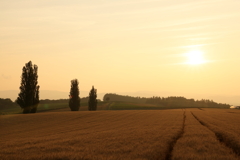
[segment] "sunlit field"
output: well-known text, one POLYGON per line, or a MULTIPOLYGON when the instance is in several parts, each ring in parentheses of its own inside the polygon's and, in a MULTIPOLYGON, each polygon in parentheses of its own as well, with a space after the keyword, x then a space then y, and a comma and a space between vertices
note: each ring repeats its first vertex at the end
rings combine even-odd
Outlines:
POLYGON ((203 109, 183 109, 161 110, 136 110, 114 111, 81 111, 77 112, 65 111, 45 112, 34 114, 22 114, 0 115, 0 125, 1 129, 0 136, 0 147, 1 145, 0 155, 1 159, 11 160, 20 159, 35 159, 46 160, 57 159, 61 160, 102 159, 153 159, 167 160, 174 159, 199 159, 235 160, 240 159, 240 128, 239 124, 240 120, 240 111, 227 109, 203 109))

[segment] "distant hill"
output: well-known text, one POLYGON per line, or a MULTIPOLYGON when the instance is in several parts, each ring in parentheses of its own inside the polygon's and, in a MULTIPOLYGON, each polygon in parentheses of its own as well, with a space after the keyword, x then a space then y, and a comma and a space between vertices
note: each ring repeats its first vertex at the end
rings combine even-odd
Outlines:
POLYGON ((15 110, 20 111, 20 107, 10 99, 9 98, 5 99, 4 98, 0 98, 0 115, 5 112, 7 111, 8 112, 17 111, 15 110))
MULTIPOLYGON (((182 93, 164 92, 159 92, 143 91, 140 91, 136 92, 116 92, 117 94, 122 95, 126 95, 134 97, 147 97, 149 98, 153 96, 169 97, 170 96, 182 96, 187 98, 190 99, 192 98, 200 100, 203 99, 209 99, 214 101, 218 103, 227 103, 231 105, 233 105, 240 106, 240 96, 236 96, 218 95, 213 95, 193 94, 189 94, 191 93, 186 94, 182 93)), ((67 92, 48 90, 40 90, 40 99, 50 99, 54 100, 59 99, 68 99, 69 92, 67 90, 67 92)), ((18 95, 19 91, 20 90, 6 90, 4 91, 0 91, 0 98, 9 98, 13 101, 15 101, 18 95)), ((80 89, 80 97, 87 97, 89 93, 89 91, 81 91, 80 89)), ((97 95, 98 97, 97 98, 102 100, 104 96, 107 93, 98 93, 97 95)))
POLYGON ((142 103, 146 103, 147 98, 143 97, 134 97, 126 95, 120 95, 113 93, 108 93, 104 95, 103 100, 104 101, 110 101, 108 102, 114 101, 118 101, 131 102, 142 103))
POLYGON ((228 104, 218 103, 213 101, 213 100, 204 99, 198 100, 192 99, 188 99, 184 97, 178 96, 172 96, 164 98, 165 97, 159 97, 154 96, 149 98, 141 97, 133 97, 126 95, 120 95, 112 93, 108 93, 104 95, 103 100, 106 102, 127 102, 142 103, 156 105, 169 108, 186 108, 190 107, 203 108, 201 107, 210 108, 228 108, 231 106, 228 104))
MULTIPOLYGON (((38 106, 37 112, 39 112, 53 110, 67 108, 69 108, 69 99, 57 99, 53 100, 47 99, 43 99, 45 100, 40 100, 40 102, 38 106)), ((9 98, 5 99, 4 98, 0 98, 0 115, 3 114, 8 114, 21 113, 22 111, 19 105, 15 103, 10 99, 9 98)), ((81 97, 81 110, 83 106, 87 106, 89 98, 90 97, 81 97)), ((101 105, 104 104, 101 100, 98 99, 98 103, 101 105)))
MULTIPOLYGON (((56 100, 59 99, 66 99, 70 98, 67 96, 69 96, 69 92, 56 91, 50 90, 40 90, 40 98, 41 100, 44 99, 56 100)), ((6 90, 4 91, 0 91, 0 98, 9 98, 13 101, 15 101, 17 98, 19 91, 20 90, 6 90)), ((80 89, 80 95, 81 99, 83 97, 87 97, 89 95, 89 91, 81 91, 80 89)), ((101 99, 102 99, 105 93, 97 93, 98 97, 96 98, 101 99)))
POLYGON ((165 97, 167 98, 161 97, 156 97, 148 98, 146 102, 146 103, 151 104, 160 105, 165 107, 174 108, 230 108, 230 105, 228 104, 218 103, 211 100, 206 99, 196 100, 192 99, 188 99, 184 97, 180 97, 172 96, 170 97, 165 97))
MULTIPOLYGON (((64 103, 68 104, 69 103, 69 99, 58 99, 54 100, 46 99, 42 99, 41 101, 40 99, 40 104, 44 104, 55 103, 64 103)), ((81 103, 87 103, 89 99, 89 97, 81 97, 80 100, 81 98, 81 103)))

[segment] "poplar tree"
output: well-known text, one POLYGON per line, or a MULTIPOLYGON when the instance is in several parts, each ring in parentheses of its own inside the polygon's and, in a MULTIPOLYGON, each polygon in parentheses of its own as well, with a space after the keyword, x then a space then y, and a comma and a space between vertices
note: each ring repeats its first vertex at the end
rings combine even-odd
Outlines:
POLYGON ((38 84, 38 67, 37 65, 33 65, 31 61, 27 62, 29 63, 26 63, 22 70, 21 83, 20 88, 20 92, 16 101, 19 106, 23 109, 23 113, 36 113, 39 102, 39 90, 40 86, 38 84))
POLYGON ((93 88, 95 87, 93 85, 92 88, 90 91, 89 96, 88 109, 89 111, 93 111, 97 110, 97 90, 93 88))
POLYGON ((72 81, 71 79, 71 86, 69 98, 70 98, 69 101, 69 106, 72 112, 73 111, 79 111, 80 105, 79 89, 78 85, 79 83, 77 79, 73 79, 72 81))

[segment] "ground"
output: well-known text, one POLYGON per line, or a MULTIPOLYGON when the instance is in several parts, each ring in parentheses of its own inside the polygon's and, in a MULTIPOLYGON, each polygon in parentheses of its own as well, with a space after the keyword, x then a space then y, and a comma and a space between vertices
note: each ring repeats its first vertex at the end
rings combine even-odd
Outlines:
POLYGON ((192 108, 188 109, 150 110, 128 110, 114 111, 110 110, 94 111, 81 111, 75 112, 60 110, 53 112, 45 112, 34 114, 22 114, 0 115, 0 122, 1 129, 0 136, 0 146, 2 146, 0 153, 1 159, 38 159, 42 160, 59 159, 75 160, 80 159, 152 159, 152 160, 159 159, 165 160, 176 159, 199 159, 235 160, 240 159, 240 127, 239 123, 240 119, 240 111, 228 109, 197 109, 192 108))

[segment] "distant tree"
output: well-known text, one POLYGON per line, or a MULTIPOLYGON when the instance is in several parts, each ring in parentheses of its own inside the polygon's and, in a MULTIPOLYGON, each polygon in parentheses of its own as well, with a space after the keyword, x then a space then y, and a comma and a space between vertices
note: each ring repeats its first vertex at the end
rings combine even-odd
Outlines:
POLYGON ((69 106, 72 112, 73 111, 78 111, 80 107, 80 100, 79 93, 79 89, 78 85, 79 83, 77 79, 73 79, 72 81, 71 79, 71 86, 69 98, 70 98, 69 101, 69 106))
POLYGON ((163 98, 157 97, 147 98, 147 99, 146 103, 158 105, 161 105, 167 107, 175 107, 184 108, 188 107, 195 108, 201 108, 205 107, 216 108, 228 108, 231 106, 227 104, 225 104, 217 103, 212 100, 203 99, 201 100, 188 99, 184 97, 177 97, 171 96, 173 97, 166 97, 168 98, 161 97, 163 98))
POLYGON ((20 88, 20 92, 16 101, 19 106, 23 109, 23 113, 36 113, 39 102, 39 90, 40 86, 38 84, 38 73, 37 75, 38 70, 38 66, 36 65, 32 65, 32 62, 30 61, 27 63, 26 63, 22 70, 21 83, 20 88))
POLYGON ((103 96, 103 100, 107 102, 107 98, 109 98, 109 101, 118 101, 131 102, 142 103, 146 103, 147 98, 143 97, 142 98, 138 97, 134 97, 126 95, 120 95, 113 93, 107 93, 103 96))
POLYGON ((18 107, 18 105, 9 98, 3 99, 5 98, 0 98, 0 110, 5 109, 7 109, 14 108, 14 109, 18 107))
POLYGON ((89 95, 88 110, 91 111, 97 110, 97 90, 93 88, 95 87, 93 85, 92 88, 90 91, 89 95))
POLYGON ((108 102, 109 102, 110 98, 108 96, 105 100, 108 102))

